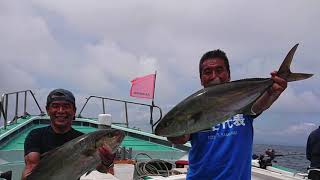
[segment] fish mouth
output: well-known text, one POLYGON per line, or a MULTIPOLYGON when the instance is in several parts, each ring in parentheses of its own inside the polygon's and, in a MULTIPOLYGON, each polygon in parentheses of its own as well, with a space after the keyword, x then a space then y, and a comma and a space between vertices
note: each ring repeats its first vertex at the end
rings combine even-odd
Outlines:
POLYGON ((120 145, 124 139, 125 138, 125 134, 124 132, 120 130, 112 129, 111 131, 109 130, 100 130, 106 132, 100 135, 102 135, 102 139, 97 141, 96 143, 96 147, 98 147, 102 145, 106 145, 110 147, 112 149, 112 153, 114 153, 120 145))
POLYGON ((115 138, 116 142, 120 144, 124 139, 125 137, 125 133, 123 131, 119 130, 115 130, 113 134, 115 138))
POLYGON ((166 136, 169 134, 171 133, 167 133, 171 131, 167 131, 166 128, 164 128, 158 127, 160 128, 156 128, 155 131, 155 135, 167 137, 166 136))
POLYGON ((172 132, 171 127, 173 127, 177 126, 173 119, 174 118, 164 117, 158 124, 155 129, 155 135, 162 136, 166 137, 167 134, 171 134, 172 132))
POLYGON ((155 130, 155 135, 160 135, 159 129, 157 127, 155 130))
POLYGON ((164 128, 162 124, 158 124, 155 129, 155 133, 154 131, 155 135, 160 135, 160 137, 163 133, 165 128, 164 128))

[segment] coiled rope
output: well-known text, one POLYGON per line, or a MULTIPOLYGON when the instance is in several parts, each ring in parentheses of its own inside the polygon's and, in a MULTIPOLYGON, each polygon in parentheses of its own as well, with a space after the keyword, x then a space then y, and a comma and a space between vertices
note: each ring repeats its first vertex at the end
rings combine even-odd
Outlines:
POLYGON ((148 154, 144 153, 138 153, 135 157, 136 163, 134 167, 135 167, 135 171, 134 178, 136 180, 144 179, 144 177, 149 176, 159 176, 168 177, 170 174, 171 176, 171 171, 173 164, 169 162, 159 159, 152 159, 148 154), (150 160, 142 161, 138 162, 137 157, 139 155, 144 155, 151 159, 150 160))

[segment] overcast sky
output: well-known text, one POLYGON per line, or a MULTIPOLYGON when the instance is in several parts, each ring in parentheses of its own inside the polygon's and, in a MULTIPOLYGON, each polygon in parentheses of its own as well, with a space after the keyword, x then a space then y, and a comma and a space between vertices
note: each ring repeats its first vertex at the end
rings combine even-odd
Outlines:
POLYGON ((84 102, 84 97, 91 95, 98 95, 149 103, 140 99, 129 97, 130 79, 157 71, 155 103, 167 111, 190 94, 201 88, 199 81, 198 64, 200 57, 207 51, 219 48, 225 51, 230 59, 232 80, 255 77, 269 77, 271 71, 277 70, 288 51, 297 43, 300 43, 292 64, 292 71, 316 74, 308 80, 290 83, 287 89, 276 103, 255 121, 255 143, 264 143, 305 145, 308 134, 319 126, 320 117, 320 80, 319 76, 320 60, 318 53, 320 49, 320 1, 316 0, 304 1, 300 0, 236 1, 174 1, 170 0, 152 1, 127 1, 35 0, 25 1, 1 0, 0 8, 0 93, 32 88, 43 107, 47 93, 54 88, 66 88, 75 93, 79 104, 84 102))

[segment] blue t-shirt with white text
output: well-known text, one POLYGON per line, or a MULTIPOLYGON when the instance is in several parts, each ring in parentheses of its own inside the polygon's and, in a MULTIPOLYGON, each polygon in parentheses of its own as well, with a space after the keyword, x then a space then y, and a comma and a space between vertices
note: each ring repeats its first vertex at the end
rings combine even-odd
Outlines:
POLYGON ((189 166, 187 178, 189 180, 216 180, 220 179, 227 180, 251 180, 251 163, 252 155, 253 133, 253 128, 252 124, 253 120, 252 116, 237 114, 228 120, 222 123, 212 127, 212 131, 199 132, 191 134, 191 144, 192 146, 189 153, 189 166))

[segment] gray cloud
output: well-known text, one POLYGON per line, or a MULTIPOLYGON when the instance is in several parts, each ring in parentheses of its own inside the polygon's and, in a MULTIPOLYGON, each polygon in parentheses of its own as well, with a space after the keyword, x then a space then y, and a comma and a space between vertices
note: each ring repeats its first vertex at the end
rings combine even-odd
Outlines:
POLYGON ((303 113, 307 112, 320 113, 316 103, 320 101, 320 79, 317 74, 320 68, 320 62, 315 54, 320 49, 319 40, 320 25, 318 21, 320 14, 318 10, 320 2, 316 0, 304 2, 297 0, 254 2, 245 0, 236 2, 220 1, 194 1, 182 2, 163 1, 155 2, 143 0, 139 1, 81 1, 77 0, 65 1, 33 0, 28 2, 0 1, 0 21, 2 25, 0 29, 0 73, 1 92, 5 92, 20 89, 29 88, 43 92, 41 99, 45 99, 45 91, 53 88, 62 87, 69 89, 80 95, 94 94, 129 99, 130 82, 134 77, 152 73, 157 69, 156 103, 163 107, 177 103, 201 87, 199 82, 198 71, 198 62, 202 54, 209 50, 220 48, 226 51, 231 62, 232 79, 252 77, 269 77, 269 73, 278 68, 289 49, 296 43, 300 43, 292 64, 292 72, 308 72, 316 74, 310 79, 305 81, 290 83, 286 91, 269 111, 274 112, 298 112, 303 113))
POLYGON ((287 127, 283 128, 280 131, 279 129, 267 130, 265 128, 261 127, 255 127, 255 142, 270 144, 268 143, 275 144, 293 145, 300 146, 305 146, 307 141, 307 139, 310 133, 318 127, 315 123, 306 121, 308 122, 302 122, 295 124, 290 123, 287 127))

